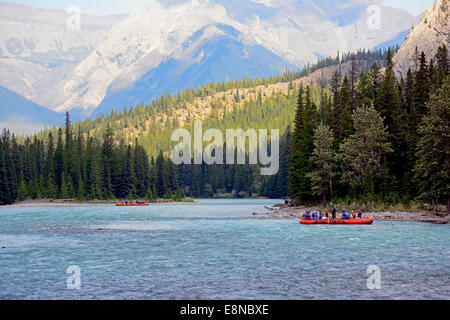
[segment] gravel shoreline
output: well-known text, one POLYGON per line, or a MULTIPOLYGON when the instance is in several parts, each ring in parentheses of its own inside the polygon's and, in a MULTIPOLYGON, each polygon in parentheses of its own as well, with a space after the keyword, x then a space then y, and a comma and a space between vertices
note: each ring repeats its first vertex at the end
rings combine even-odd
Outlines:
MULTIPOLYGON (((363 218, 373 218, 378 221, 398 221, 421 222, 439 224, 450 224, 450 216, 444 213, 420 212, 363 212, 363 218)), ((254 212, 251 218, 256 219, 301 219, 307 210, 311 211, 318 210, 313 208, 299 207, 285 207, 281 208, 273 207, 271 208, 266 208, 267 212, 259 213, 254 212)))

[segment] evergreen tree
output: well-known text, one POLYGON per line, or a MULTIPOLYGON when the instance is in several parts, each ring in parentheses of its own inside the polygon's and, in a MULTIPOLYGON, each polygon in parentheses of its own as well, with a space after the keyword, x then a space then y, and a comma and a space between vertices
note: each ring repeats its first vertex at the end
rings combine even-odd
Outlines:
POLYGON ((164 169, 165 165, 164 157, 162 151, 161 151, 156 160, 156 175, 157 179, 156 184, 157 193, 158 197, 163 198, 166 193, 166 183, 167 177, 165 176, 166 174, 166 170, 164 169))
POLYGON ((343 81, 340 88, 339 97, 339 102, 334 113, 336 114, 335 119, 335 123, 333 127, 336 131, 337 139, 338 142, 342 141, 346 137, 347 137, 352 133, 351 114, 351 90, 349 81, 346 75, 343 81))
MULTIPOLYGON (((57 144, 54 156, 55 170, 55 178, 58 190, 60 195, 64 194, 63 193, 62 187, 64 172, 64 155, 63 138, 62 129, 60 128, 59 127, 58 134, 57 144)), ((65 194, 65 189, 64 192, 65 194)), ((63 198, 65 197, 64 195, 63 198)))
POLYGON ((99 147, 92 137, 88 139, 86 154, 87 154, 86 161, 86 169, 87 173, 86 188, 88 190, 89 198, 92 199, 98 199, 102 198, 102 182, 100 166, 100 157, 98 153, 99 147))
POLYGON ((321 124, 314 130, 314 151, 311 157, 311 160, 314 165, 314 170, 307 175, 311 180, 313 193, 322 196, 323 206, 326 207, 327 201, 327 194, 331 195, 329 200, 333 201, 333 177, 335 176, 334 169, 335 154, 333 149, 334 139, 334 134, 328 125, 321 124))
POLYGON ((45 177, 47 188, 47 196, 50 198, 58 198, 58 191, 56 183, 55 166, 55 149, 53 136, 51 131, 48 136, 47 150, 46 155, 45 173, 45 177))
POLYGON ((0 205, 7 205, 12 203, 14 199, 11 199, 11 195, 9 190, 9 186, 6 167, 5 164, 5 156, 3 148, 3 144, 1 140, 0 143, 0 205))
POLYGON ((417 184, 418 184, 421 197, 428 200, 432 200, 435 205, 441 200, 445 202, 447 206, 447 213, 450 213, 450 103, 448 97, 450 90, 450 77, 447 77, 442 86, 431 98, 430 102, 427 105, 428 112, 422 121, 419 131, 420 137, 417 152, 417 160, 415 170, 417 184))
POLYGON ((382 157, 387 153, 392 151, 390 144, 387 140, 387 132, 384 124, 383 119, 373 106, 362 106, 357 109, 352 117, 355 133, 345 140, 340 146, 342 160, 344 164, 344 172, 341 179, 342 183, 353 185, 359 188, 361 194, 364 193, 363 187, 369 184, 371 193, 375 191, 373 178, 378 175, 379 171, 382 166, 382 157), (368 183, 368 178, 373 179, 368 183))
POLYGON ((133 154, 131 146, 128 146, 126 155, 125 162, 122 167, 122 176, 119 196, 122 198, 127 198, 132 199, 134 194, 136 194, 135 186, 135 182, 136 178, 135 179, 134 163, 133 154))
POLYGON ((414 103, 417 113, 420 119, 425 113, 426 109, 425 103, 429 100, 430 84, 428 64, 424 52, 422 52, 419 59, 419 69, 416 75, 416 82, 414 96, 414 103))
MULTIPOLYGON (((406 165, 408 162, 408 150, 409 142, 407 139, 407 116, 402 103, 402 95, 401 88, 397 85, 394 72, 391 52, 389 49, 387 57, 385 74, 382 78, 375 102, 376 109, 384 119, 389 135, 388 139, 396 152, 391 153, 387 155, 387 166, 393 178, 394 184, 405 183, 406 165)), ((406 191, 404 190, 395 190, 398 191, 406 191)))
POLYGON ((449 74, 450 70, 450 64, 447 46, 443 45, 438 48, 438 51, 436 55, 437 64, 436 77, 436 89, 440 88, 442 85, 445 79, 449 74))
POLYGON ((307 173, 311 171, 311 167, 312 165, 310 159, 313 149, 313 133, 315 122, 315 115, 313 107, 309 98, 309 87, 307 88, 306 99, 305 103, 303 96, 304 93, 302 85, 299 91, 295 121, 295 128, 292 137, 289 176, 289 194, 294 198, 300 201, 310 201, 312 198, 312 194, 310 180, 307 176, 307 173))
POLYGON ((110 199, 114 196, 114 192, 112 180, 113 169, 114 145, 114 137, 112 129, 110 125, 107 125, 106 131, 104 135, 104 139, 102 149, 102 165, 103 169, 102 176, 102 180, 103 184, 102 189, 103 194, 106 199, 110 199))
POLYGON ((136 191, 139 197, 143 197, 147 194, 147 190, 149 186, 149 162, 147 154, 145 150, 139 145, 137 139, 135 143, 134 154, 134 165, 136 181, 136 191))

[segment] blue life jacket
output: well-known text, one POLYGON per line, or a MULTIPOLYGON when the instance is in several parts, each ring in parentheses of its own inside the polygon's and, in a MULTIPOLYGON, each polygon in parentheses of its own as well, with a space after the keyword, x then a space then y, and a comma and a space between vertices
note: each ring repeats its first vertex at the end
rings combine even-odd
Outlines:
POLYGON ((312 213, 312 218, 315 219, 317 218, 317 213, 313 212, 315 213, 312 213))

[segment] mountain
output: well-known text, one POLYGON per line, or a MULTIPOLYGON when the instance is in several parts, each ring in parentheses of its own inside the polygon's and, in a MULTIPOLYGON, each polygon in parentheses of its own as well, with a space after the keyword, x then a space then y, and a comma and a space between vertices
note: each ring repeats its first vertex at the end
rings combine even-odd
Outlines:
POLYGON ((221 1, 154 1, 142 12, 124 19, 112 28, 107 39, 92 54, 79 64, 72 74, 57 90, 62 93, 55 107, 58 111, 74 108, 82 108, 88 116, 101 104, 101 112, 109 111, 112 106, 123 108, 122 101, 113 99, 129 89, 135 99, 129 99, 128 104, 147 102, 165 90, 171 93, 189 86, 187 79, 198 79, 198 83, 235 77, 251 76, 261 76, 267 73, 265 69, 245 68, 238 74, 232 73, 235 69, 231 63, 245 65, 249 51, 266 52, 261 57, 266 60, 269 52, 273 54, 270 60, 258 63, 277 66, 278 74, 291 65, 299 68, 323 56, 334 55, 337 50, 347 51, 371 47, 397 36, 399 32, 409 28, 414 18, 402 10, 379 6, 381 16, 386 17, 382 30, 370 29, 367 23, 367 5, 374 1, 320 1, 316 3, 309 1, 289 1, 285 0, 260 2, 245 0, 226 5, 221 1), (213 48, 227 47, 222 42, 233 41, 233 46, 240 49, 230 61, 221 61, 224 55, 212 55, 202 48, 215 41, 213 48), (183 78, 169 79, 182 85, 167 89, 164 75, 175 71, 166 69, 171 65, 175 68, 181 65, 189 73, 182 73, 183 78), (195 67, 200 64, 214 64, 221 66, 212 77, 207 66, 195 67), (150 92, 142 93, 147 100, 139 101, 141 95, 133 89, 140 87, 150 87, 150 92), (195 74, 197 70, 205 71, 203 75, 195 74), (198 51, 198 57, 191 54, 198 51), (161 75, 158 68, 164 70, 161 75))
POLYGON ((409 68, 413 71, 417 70, 418 56, 423 50, 428 60, 436 55, 438 47, 444 44, 449 48, 450 40, 450 0, 437 0, 424 14, 419 24, 411 30, 407 38, 395 56, 393 60, 397 77, 406 77, 409 68))
POLYGON ((0 85, 38 104, 59 112, 70 110, 85 117, 150 101, 164 93, 172 93, 212 81, 281 74, 286 68, 301 68, 325 56, 335 56, 337 51, 346 52, 364 48, 371 48, 394 39, 417 21, 406 11, 383 6, 380 0, 213 0, 155 0, 145 9, 131 16, 94 17, 82 15, 80 30, 67 30, 67 12, 6 4, 1 4, 0 25, 8 30, 0 39, 0 85))
POLYGON ((240 33, 230 27, 220 26, 208 27, 200 31, 187 41, 190 47, 181 49, 178 59, 172 58, 162 62, 159 66, 147 73, 131 86, 124 89, 115 90, 114 85, 109 88, 106 97, 94 112, 96 114, 106 114, 115 109, 123 110, 123 107, 136 105, 142 102, 147 102, 166 93, 173 93, 189 87, 196 88, 208 81, 219 82, 223 80, 240 79, 243 74, 250 78, 261 77, 269 77, 275 74, 279 74, 287 67, 294 67, 289 65, 282 59, 263 47, 255 45, 245 46, 239 40, 240 33), (204 37, 212 29, 223 31, 213 38, 204 37))
POLYGON ((60 10, 41 9, 36 7, 0 2, 0 27, 2 31, 0 35, 0 85, 40 105, 52 107, 53 97, 46 94, 54 84, 62 81, 75 66, 83 60, 105 39, 110 28, 125 17, 125 15, 97 17, 82 14, 79 16, 80 28, 72 28, 73 14, 60 10))
POLYGON ((17 94, 5 88, 0 86, 0 128, 7 128, 17 133, 29 134, 39 131, 44 126, 50 127, 54 125, 62 125, 64 122, 64 115, 54 112, 25 99, 17 94))

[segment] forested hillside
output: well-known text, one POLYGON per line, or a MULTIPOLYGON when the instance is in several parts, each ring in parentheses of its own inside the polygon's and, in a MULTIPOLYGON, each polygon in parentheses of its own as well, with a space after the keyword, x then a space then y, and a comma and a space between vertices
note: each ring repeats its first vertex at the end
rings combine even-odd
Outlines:
POLYGON ((419 69, 410 71, 406 79, 396 80, 393 71, 391 51, 363 52, 320 62, 322 69, 312 66, 299 73, 287 72, 282 76, 268 79, 252 79, 208 84, 195 90, 189 89, 174 96, 166 95, 148 105, 138 106, 72 125, 68 116, 66 126, 45 131, 33 137, 15 137, 5 131, 2 136, 0 178, 0 193, 3 205, 29 197, 96 199, 111 198, 180 198, 184 196, 207 197, 216 195, 285 197, 289 195, 301 202, 314 202, 318 200, 356 198, 362 200, 373 199, 389 202, 407 202, 418 197, 437 203, 445 201, 448 196, 448 176, 442 170, 449 168, 448 131, 448 74, 449 70, 447 49, 442 47, 432 62, 422 55, 419 62, 419 69), (171 147, 170 138, 173 130, 182 127, 190 130, 195 119, 202 119, 204 128, 231 129, 265 128, 281 130, 280 169, 277 175, 270 177, 260 177, 258 166, 244 165, 193 165, 175 166, 168 158, 171 147), (426 150, 427 124, 423 121, 430 116, 443 131, 433 133, 439 148, 426 150), (311 75, 334 65, 335 73, 330 81, 323 77, 311 82, 311 75), (427 160, 431 152, 442 159, 438 170, 427 160), (368 68, 357 60, 358 56, 374 63, 368 68), (387 67, 382 71, 379 57, 385 57, 387 67), (347 74, 338 66, 351 63, 347 74), (430 183, 433 174, 433 180, 439 175, 441 183, 430 183), (433 116, 436 108, 440 108, 440 117, 433 116))

